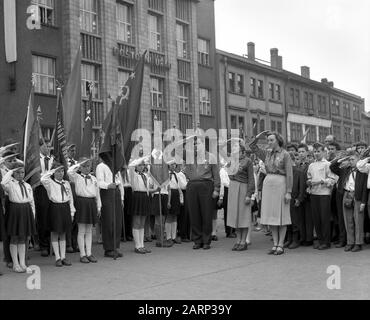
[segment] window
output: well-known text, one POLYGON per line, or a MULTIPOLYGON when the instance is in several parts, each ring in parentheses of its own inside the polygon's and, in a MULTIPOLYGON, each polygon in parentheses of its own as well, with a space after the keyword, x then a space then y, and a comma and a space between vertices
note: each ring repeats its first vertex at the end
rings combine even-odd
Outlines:
POLYGON ((92 33, 97 34, 98 32, 98 5, 96 0, 80 0, 80 26, 82 30, 92 33))
POLYGON ((54 0, 32 0, 32 4, 38 5, 39 11, 39 15, 41 24, 46 25, 53 25, 55 24, 54 17, 54 0))
POLYGON ((201 39, 198 39, 198 63, 202 65, 209 66, 210 64, 209 54, 210 48, 210 41, 201 39))
POLYGON ((40 56, 32 55, 32 69, 33 75, 35 79, 35 92, 38 93, 49 94, 54 95, 56 94, 55 73, 55 59, 40 56))
POLYGON ((275 98, 277 101, 281 101, 281 89, 280 85, 276 84, 275 85, 275 98))
POLYGON ((164 80, 160 78, 151 77, 150 79, 150 83, 151 103, 151 107, 154 108, 164 108, 164 80))
POLYGON ((238 128, 240 132, 240 138, 244 138, 245 136, 245 121, 244 117, 240 116, 239 117, 239 126, 238 128))
POLYGON ((190 85, 182 83, 179 83, 178 86, 178 103, 179 111, 182 112, 188 112, 192 111, 190 109, 190 85))
POLYGON ((265 131, 265 120, 264 119, 260 119, 260 126, 259 131, 261 132, 265 131))
POLYGON ((356 120, 360 120, 360 107, 358 105, 354 105, 353 108, 353 119, 356 120))
POLYGON ((237 129, 237 116, 233 115, 231 115, 230 120, 231 129, 237 129))
POLYGON ((307 125, 305 127, 306 132, 308 130, 307 138, 307 142, 310 143, 312 143, 317 142, 317 138, 316 127, 317 126, 307 125))
POLYGON ((340 109, 339 100, 337 99, 332 99, 332 111, 333 115, 340 115, 340 109))
POLYGON ((263 99, 264 95, 263 82, 262 80, 258 80, 257 90, 258 94, 258 98, 263 99))
POLYGON ((307 109, 308 109, 308 92, 304 92, 304 108, 307 109))
POLYGON ((242 94, 244 93, 244 79, 243 75, 237 74, 237 93, 242 94))
POLYGON ((120 95, 122 91, 122 87, 125 85, 129 78, 130 73, 126 71, 118 70, 118 95, 120 95))
POLYGON ((93 98, 99 99, 100 97, 100 71, 99 67, 91 64, 86 64, 82 63, 81 66, 81 71, 82 89, 81 87, 83 97, 88 97, 89 95, 90 82, 92 82, 94 86, 93 91, 93 98))
POLYGON ((341 126, 335 125, 333 125, 333 133, 337 140, 338 141, 340 142, 341 140, 341 126))
POLYGON ((318 98, 318 102, 319 112, 323 114, 326 114, 327 112, 326 97, 319 95, 318 98))
POLYGON ((350 143, 351 141, 351 128, 349 127, 344 127, 344 142, 346 143, 350 143))
POLYGON ((343 102, 343 116, 346 118, 351 118, 350 104, 346 102, 343 102))
POLYGON ((291 139, 292 142, 299 142, 301 141, 303 136, 302 131, 302 124, 294 123, 290 123, 291 139))
POLYGON ((124 4, 117 3, 116 20, 117 20, 116 25, 117 23, 117 38, 120 42, 121 41, 129 43, 132 43, 133 39, 132 38, 132 21, 133 23, 132 7, 128 5, 124 4))
POLYGON ((282 122, 273 120, 271 122, 271 131, 273 132, 277 132, 281 134, 282 134, 282 122))
POLYGON ((274 100, 275 93, 274 89, 274 85, 273 83, 269 83, 269 99, 274 100))
POLYGON ((293 106, 294 106, 294 93, 295 95, 294 90, 292 87, 290 90, 290 105, 293 106))
POLYGON ((326 137, 330 134, 330 129, 326 127, 319 127, 319 140, 320 142, 324 142, 326 137))
POLYGON ((158 12, 163 12, 164 10, 164 5, 163 0, 149 0, 149 8, 153 10, 160 11, 158 12))
POLYGON ((149 14, 148 18, 149 32, 149 48, 156 51, 161 51, 161 17, 155 15, 149 14))
POLYGON ((257 136, 258 132, 258 120, 255 118, 252 119, 253 131, 253 136, 257 136))
POLYGON ((188 53, 188 29, 186 25, 181 24, 177 23, 176 26, 176 34, 177 52, 177 56, 185 59, 189 58, 188 53))
POLYGON ((314 109, 313 104, 313 94, 311 93, 309 93, 308 98, 308 108, 309 110, 313 110, 314 109))
POLYGON ((232 92, 236 92, 235 87, 235 73, 231 72, 229 72, 229 91, 232 92))
POLYGON ((295 106, 300 107, 300 91, 299 89, 295 89, 295 106))
POLYGON ((251 88, 251 95, 252 97, 256 97, 256 79, 252 78, 251 78, 250 82, 251 88))
POLYGON ((190 2, 187 0, 176 0, 176 18, 186 21, 189 21, 190 19, 190 2))
POLYGON ((361 139, 361 133, 360 129, 354 129, 354 142, 359 142, 361 139))
POLYGON ((200 100, 200 114, 203 115, 211 115, 211 91, 208 89, 199 88, 200 100))

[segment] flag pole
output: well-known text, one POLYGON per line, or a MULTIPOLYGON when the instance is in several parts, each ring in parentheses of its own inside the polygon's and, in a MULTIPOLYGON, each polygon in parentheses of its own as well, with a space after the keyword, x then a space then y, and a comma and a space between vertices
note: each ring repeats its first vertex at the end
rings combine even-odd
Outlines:
MULTIPOLYGON (((111 183, 115 184, 116 160, 116 133, 117 135, 116 128, 116 108, 114 100, 112 103, 113 112, 112 113, 112 121, 114 133, 113 136, 114 139, 113 144, 112 157, 113 157, 112 161, 113 165, 112 164, 113 170, 112 174, 113 182, 111 183)), ((118 252, 117 254, 116 241, 116 193, 117 191, 115 187, 114 191, 113 204, 113 236, 114 256, 114 260, 117 260, 118 252)))

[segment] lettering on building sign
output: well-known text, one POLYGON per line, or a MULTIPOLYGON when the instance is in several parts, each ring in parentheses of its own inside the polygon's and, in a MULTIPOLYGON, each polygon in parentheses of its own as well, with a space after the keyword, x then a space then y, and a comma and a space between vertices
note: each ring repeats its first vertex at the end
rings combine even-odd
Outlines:
MULTIPOLYGON (((151 55, 148 51, 145 56, 145 60, 146 64, 153 66, 162 67, 167 69, 171 69, 171 65, 166 57, 161 55, 153 54, 151 55)), ((124 48, 114 47, 113 50, 113 55, 137 61, 139 61, 142 55, 141 54, 134 51, 129 48, 124 48)))

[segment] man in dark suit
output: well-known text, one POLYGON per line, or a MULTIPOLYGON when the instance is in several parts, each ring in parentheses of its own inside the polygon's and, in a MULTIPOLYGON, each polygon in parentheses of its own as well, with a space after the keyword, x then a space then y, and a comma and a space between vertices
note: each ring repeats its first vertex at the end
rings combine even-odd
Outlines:
POLYGON ((338 193, 343 194, 343 211, 345 224, 347 235, 347 244, 345 247, 345 251, 357 252, 361 250, 363 245, 364 219, 364 215, 367 198, 367 174, 360 172, 356 166, 359 159, 359 154, 355 151, 351 151, 348 156, 343 158, 334 160, 330 167, 331 171, 339 176, 337 191, 338 193), (348 161, 348 166, 342 166, 341 164, 346 161, 348 161))

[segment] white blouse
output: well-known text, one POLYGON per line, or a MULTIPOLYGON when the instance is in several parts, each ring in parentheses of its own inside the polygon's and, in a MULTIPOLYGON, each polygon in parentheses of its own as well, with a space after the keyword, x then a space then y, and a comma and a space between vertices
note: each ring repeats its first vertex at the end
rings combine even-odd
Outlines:
MULTIPOLYGON (((104 190, 108 190, 108 186, 113 183, 113 174, 111 170, 106 164, 102 163, 101 163, 97 166, 96 171, 96 176, 99 188, 104 190)), ((119 188, 121 195, 121 199, 123 202, 124 198, 124 191, 122 177, 120 173, 117 173, 115 177, 115 182, 116 184, 119 188)))
POLYGON ((187 179, 184 173, 182 171, 178 173, 177 172, 178 182, 179 180, 179 185, 181 189, 182 190, 186 190, 188 181, 187 180, 187 179))
POLYGON ((47 191, 48 196, 50 201, 54 203, 65 203, 69 202, 71 211, 71 215, 74 216, 76 210, 74 206, 73 200, 73 196, 71 187, 68 181, 63 180, 58 182, 53 180, 51 177, 54 173, 53 171, 49 171, 41 177, 41 182, 47 191), (63 191, 61 184, 64 186, 64 191, 63 191))
POLYGON ((2 179, 1 184, 5 192, 8 194, 10 202, 15 203, 21 204, 30 203, 34 217, 35 217, 35 206, 32 187, 27 183, 23 181, 20 184, 20 182, 16 180, 12 177, 14 171, 8 171, 2 179), (22 183, 22 187, 21 184, 22 183))
POLYGON ((75 191, 77 196, 87 198, 95 198, 97 205, 98 212, 101 208, 101 201, 97 178, 90 174, 86 176, 82 174, 78 174, 77 172, 79 169, 80 165, 78 164, 69 168, 68 173, 70 179, 75 185, 75 191))
POLYGON ((170 189, 176 189, 176 190, 180 189, 180 180, 178 176, 178 173, 174 172, 173 173, 174 175, 171 174, 171 172, 169 172, 170 179, 169 181, 169 185, 170 189), (176 179, 177 177, 177 181, 176 179))
POLYGON ((144 173, 144 175, 146 179, 146 185, 145 185, 143 177, 138 173, 135 170, 135 168, 131 167, 129 169, 131 183, 132 189, 133 191, 142 192, 147 192, 149 195, 149 188, 151 184, 153 185, 154 183, 146 173, 144 173))

